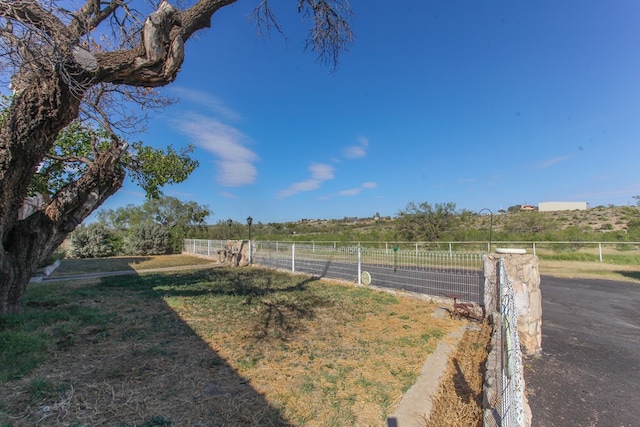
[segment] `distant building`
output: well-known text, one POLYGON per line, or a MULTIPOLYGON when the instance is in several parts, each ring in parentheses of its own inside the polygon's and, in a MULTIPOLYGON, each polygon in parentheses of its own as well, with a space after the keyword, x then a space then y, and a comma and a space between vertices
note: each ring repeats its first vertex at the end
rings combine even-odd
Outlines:
POLYGON ((536 209, 536 207, 531 205, 521 205, 520 208, 521 211, 535 211, 536 209))
POLYGON ((587 210, 588 206, 587 202, 541 202, 538 206, 538 211, 551 211, 574 210, 587 210))

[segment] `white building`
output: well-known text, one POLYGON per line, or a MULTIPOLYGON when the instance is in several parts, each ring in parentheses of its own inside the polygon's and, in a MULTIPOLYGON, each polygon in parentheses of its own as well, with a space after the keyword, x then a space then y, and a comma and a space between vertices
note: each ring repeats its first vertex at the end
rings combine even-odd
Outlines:
POLYGON ((588 202, 540 202, 537 209, 541 212, 546 211, 551 211, 574 210, 587 210, 588 206, 588 202))

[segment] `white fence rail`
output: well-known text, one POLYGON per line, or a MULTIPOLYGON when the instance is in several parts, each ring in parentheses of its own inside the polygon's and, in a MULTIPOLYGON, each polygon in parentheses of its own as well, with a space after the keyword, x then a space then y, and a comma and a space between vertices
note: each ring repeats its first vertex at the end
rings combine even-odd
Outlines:
MULTIPOLYGON (((370 242, 366 241, 356 242, 329 242, 325 241, 309 242, 295 242, 291 241, 271 242, 254 241, 259 245, 272 243, 282 245, 290 245, 294 243, 300 247, 335 248, 353 248, 358 247, 383 250, 386 255, 396 248, 406 253, 414 250, 415 254, 429 252, 446 252, 451 254, 455 252, 489 252, 498 248, 520 248, 525 249, 530 253, 541 256, 570 252, 588 255, 594 260, 606 263, 608 257, 621 255, 640 256, 640 242, 608 241, 497 241, 490 242, 482 241, 448 242, 370 242)), ((202 255, 224 248, 225 240, 195 240, 187 239, 184 244, 196 244, 196 248, 189 248, 190 253, 195 251, 202 255)))
MULTIPOLYGON (((341 244, 329 242, 283 242, 253 241, 252 262, 263 266, 358 283, 403 290, 436 296, 447 294, 457 294, 459 299, 477 303, 483 303, 484 283, 482 252, 428 251, 419 246, 400 246, 365 247, 358 244, 341 244)), ((224 247, 225 241, 194 240, 188 239, 184 241, 184 252, 214 258, 224 247)))
MULTIPOLYGON (((420 246, 382 245, 368 247, 322 242, 306 242, 302 243, 254 241, 253 262, 267 267, 360 283, 405 290, 436 296, 451 294, 466 295, 461 299, 482 304, 484 296, 483 252, 429 251, 420 246)), ((485 418, 485 425, 506 427, 525 426, 524 396, 524 383, 522 355, 517 327, 513 286, 505 268, 504 259, 499 260, 500 317, 497 325, 499 356, 497 374, 497 398, 493 405, 494 417, 485 418)), ((184 252, 214 258, 224 249, 226 241, 192 240, 184 240, 184 252)))
POLYGON ((481 252, 471 252, 425 251, 421 249, 379 248, 364 247, 356 244, 344 246, 328 243, 317 243, 267 242, 257 241, 254 262, 267 267, 277 268, 324 277, 344 280, 356 283, 403 290, 437 296, 448 294, 457 294, 463 300, 479 303, 483 302, 484 282, 481 252))
POLYGON ((227 241, 221 240, 212 240, 190 239, 184 239, 183 242, 183 252, 186 253, 192 254, 197 256, 216 257, 219 250, 223 250, 227 241))

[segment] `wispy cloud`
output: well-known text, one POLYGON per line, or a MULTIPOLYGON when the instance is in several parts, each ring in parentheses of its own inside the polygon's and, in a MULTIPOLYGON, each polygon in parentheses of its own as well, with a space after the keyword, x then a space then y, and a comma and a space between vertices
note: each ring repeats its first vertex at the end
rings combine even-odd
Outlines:
POLYGON ((192 199, 197 197, 198 196, 192 193, 183 192, 172 190, 168 192, 168 193, 174 196, 181 196, 186 198, 190 198, 192 199))
POLYGON ((301 192, 305 192, 314 190, 320 187, 323 182, 330 180, 334 178, 334 168, 330 165, 319 163, 314 163, 308 169, 311 175, 309 179, 299 182, 293 184, 288 188, 279 192, 277 196, 280 199, 289 197, 301 192))
POLYGON ((206 108, 215 115, 220 117, 225 120, 236 122, 242 120, 242 116, 238 113, 226 105, 223 100, 208 93, 198 90, 191 89, 179 86, 171 86, 167 89, 173 94, 181 100, 197 104, 206 108))
POLYGON ((358 138, 358 144, 356 145, 350 146, 344 149, 343 152, 344 156, 349 159, 361 158, 367 156, 367 151, 369 144, 368 138, 362 136, 358 138))
POLYGON ((214 161, 217 166, 217 182, 223 186, 234 187, 251 184, 256 180, 257 170, 253 163, 258 162, 258 156, 245 146, 250 142, 249 138, 236 128, 223 123, 217 119, 197 114, 186 114, 174 123, 178 129, 195 141, 196 145, 214 154, 218 158, 214 161))
MULTIPOLYGON (((318 189, 324 182, 334 178, 334 168, 328 164, 316 162, 312 164, 309 169, 311 173, 311 177, 307 180, 295 183, 286 189, 282 190, 276 195, 280 199, 292 196, 299 193, 318 189)), ((368 138, 362 136, 357 138, 358 144, 346 148, 342 150, 343 157, 347 159, 353 159, 366 157, 369 144, 368 138)), ((339 195, 352 195, 359 194, 365 188, 373 188, 366 185, 371 185, 376 186, 376 183, 366 183, 360 187, 352 189, 343 190, 339 195)), ((342 159, 334 157, 330 159, 332 163, 342 163, 342 159)), ((329 198, 333 196, 325 196, 322 198, 329 198)))
POLYGON ((146 194, 144 192, 134 191, 124 189, 120 192, 127 194, 140 198, 145 198, 146 196, 146 194))
POLYGON ((560 157, 555 157, 547 160, 536 165, 537 170, 538 169, 544 169, 550 167, 554 165, 568 160, 572 158, 574 156, 558 156, 560 157))
POLYGON ((238 197, 236 194, 228 192, 226 192, 222 191, 224 192, 219 192, 218 194, 223 197, 231 199, 237 199, 238 197))
POLYGON ((368 189, 372 189, 377 187, 377 183, 373 182, 365 182, 358 187, 350 189, 343 190, 337 193, 338 196, 354 196, 360 194, 363 190, 368 189))

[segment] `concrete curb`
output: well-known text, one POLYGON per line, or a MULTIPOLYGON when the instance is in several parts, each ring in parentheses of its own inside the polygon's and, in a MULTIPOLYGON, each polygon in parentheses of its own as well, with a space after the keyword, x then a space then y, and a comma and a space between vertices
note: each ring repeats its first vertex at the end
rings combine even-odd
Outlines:
POLYGON ((447 335, 439 344, 433 353, 428 356, 423 365, 421 372, 414 385, 405 393, 397 410, 387 418, 387 427, 423 427, 427 421, 433 405, 432 399, 437 391, 442 376, 446 369, 450 354, 457 346, 468 327, 467 323, 447 335))

